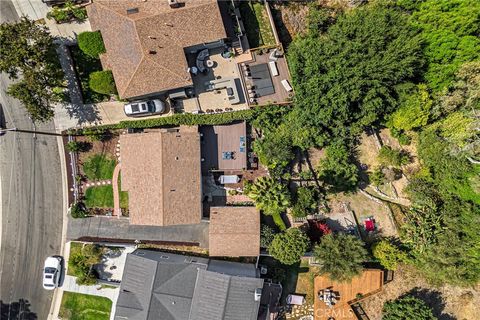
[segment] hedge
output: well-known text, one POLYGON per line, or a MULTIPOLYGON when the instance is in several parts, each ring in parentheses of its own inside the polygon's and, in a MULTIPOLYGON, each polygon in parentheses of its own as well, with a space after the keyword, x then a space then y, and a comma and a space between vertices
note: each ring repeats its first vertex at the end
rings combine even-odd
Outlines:
POLYGON ((102 71, 95 71, 89 75, 89 87, 94 91, 99 93, 108 95, 112 94, 116 94, 117 92, 112 72, 109 70, 102 71))
POLYGON ((78 45, 81 50, 86 54, 97 59, 101 53, 105 53, 106 51, 102 37, 100 31, 96 31, 92 32, 87 31, 80 33, 77 37, 78 45))

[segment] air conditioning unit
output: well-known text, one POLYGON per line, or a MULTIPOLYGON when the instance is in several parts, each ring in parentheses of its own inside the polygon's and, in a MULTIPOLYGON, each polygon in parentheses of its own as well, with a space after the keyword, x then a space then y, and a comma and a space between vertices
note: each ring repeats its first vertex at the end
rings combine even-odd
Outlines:
POLYGON ((179 0, 168 0, 169 6, 172 8, 178 8, 180 5, 178 1, 179 0))

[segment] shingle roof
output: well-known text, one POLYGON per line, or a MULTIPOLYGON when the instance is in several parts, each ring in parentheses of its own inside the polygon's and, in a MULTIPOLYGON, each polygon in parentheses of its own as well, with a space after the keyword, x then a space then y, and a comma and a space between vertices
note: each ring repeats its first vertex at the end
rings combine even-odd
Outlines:
POLYGON ((162 226, 184 224, 195 224, 200 222, 202 213, 201 192, 201 172, 200 139, 198 132, 194 131, 181 130, 173 132, 159 131, 144 133, 122 135, 120 139, 122 190, 129 192, 129 205, 130 223, 137 225, 151 225, 162 226))
POLYGON ((190 319, 213 320, 221 319, 236 320, 256 320, 260 303, 254 299, 255 289, 263 287, 263 279, 256 278, 254 265, 210 260, 203 258, 185 256, 162 252, 138 249, 127 256, 119 297, 116 306, 115 319, 120 320, 130 319, 141 320, 151 320, 155 319, 170 320, 190 319))
POLYGON ((138 0, 95 0, 87 9, 92 30, 100 30, 105 44, 106 53, 101 56, 102 64, 112 70, 119 94, 123 98, 131 98, 175 88, 184 87, 192 84, 191 76, 187 71, 188 67, 184 51, 186 47, 220 40, 226 38, 226 34, 217 0, 183 0, 180 8, 170 8, 166 0, 150 0, 146 1, 138 0), (126 13, 130 9, 138 9, 137 13, 126 13), (157 53, 151 55, 150 51, 157 53))
POLYGON ((240 207, 226 206, 224 207, 211 207, 210 212, 209 243, 209 252, 210 256, 229 256, 233 257, 250 256, 258 256, 260 248, 260 215, 258 210, 254 207, 240 207))

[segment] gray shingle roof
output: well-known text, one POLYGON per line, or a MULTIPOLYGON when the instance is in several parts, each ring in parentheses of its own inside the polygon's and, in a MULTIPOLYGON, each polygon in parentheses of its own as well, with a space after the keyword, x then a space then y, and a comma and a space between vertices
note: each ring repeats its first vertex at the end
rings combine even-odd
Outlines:
POLYGON ((156 251, 138 249, 127 256, 120 292, 116 308, 115 319, 150 320, 158 319, 167 320, 198 320, 216 320, 220 319, 235 320, 256 320, 260 302, 254 299, 255 289, 263 287, 263 279, 256 278, 257 272, 254 265, 211 260, 156 251))

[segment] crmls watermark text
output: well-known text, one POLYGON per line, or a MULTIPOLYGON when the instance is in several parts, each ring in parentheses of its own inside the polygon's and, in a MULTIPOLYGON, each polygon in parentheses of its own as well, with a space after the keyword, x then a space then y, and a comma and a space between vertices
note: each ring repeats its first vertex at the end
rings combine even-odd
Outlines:
POLYGON ((349 308, 340 308, 336 309, 319 309, 315 310, 315 316, 319 318, 324 318, 329 319, 330 317, 334 319, 357 319, 353 311, 349 308))

